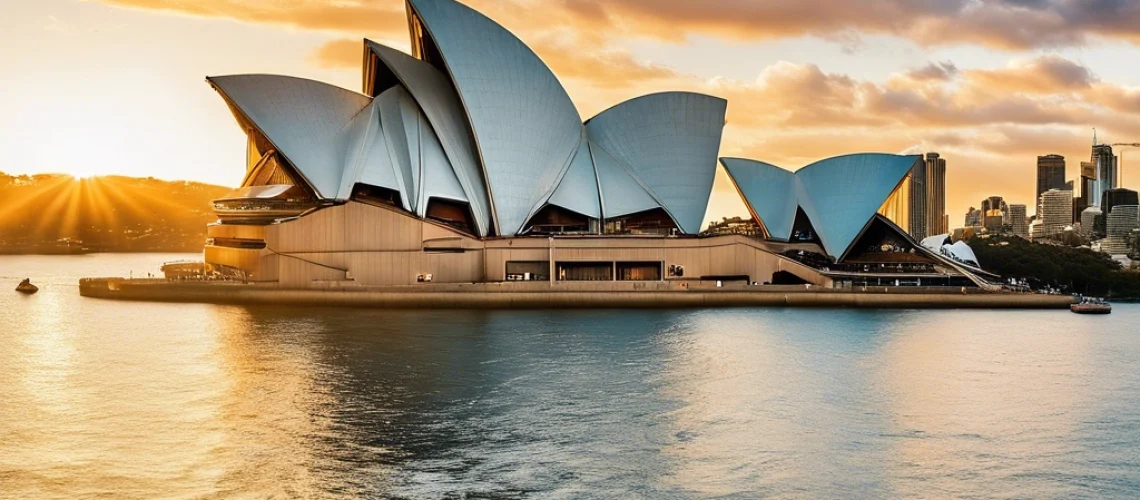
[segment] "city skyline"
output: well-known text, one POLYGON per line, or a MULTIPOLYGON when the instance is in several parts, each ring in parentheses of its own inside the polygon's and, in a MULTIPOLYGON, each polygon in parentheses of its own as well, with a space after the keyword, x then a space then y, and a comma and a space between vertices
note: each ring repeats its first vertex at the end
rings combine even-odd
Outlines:
MULTIPOLYGON (((1140 140, 1140 71, 1116 63, 1137 54, 1137 29, 1125 23, 1135 6, 1095 9, 1056 3, 948 4, 938 8, 886 4, 878 9, 818 8, 811 2, 783 10, 765 3, 707 8, 692 2, 555 3, 518 1, 468 2, 504 24, 535 49, 564 82, 581 115, 589 116, 629 97, 670 88, 698 91, 731 99, 722 156, 741 156, 797 166, 841 154, 864 151, 939 153, 947 160, 947 210, 952 226, 957 226, 967 208, 983 197, 999 193, 1012 202, 1035 206, 1034 189, 1023 179, 1032 174, 1037 156, 1057 153, 1070 159, 1066 180, 1079 178, 1077 160, 1087 157, 1094 125, 1105 143, 1140 140), (1005 30, 999 19, 1017 19, 1027 29, 1005 30), (568 20, 555 28, 542 21, 554 15, 568 20), (912 18, 923 23, 894 23, 891 16, 912 18)), ((255 72, 298 75, 350 88, 359 88, 360 39, 368 37, 408 50, 401 1, 356 3, 307 1, 284 8, 273 2, 206 1, 190 5, 144 0, 48 1, 8 8, 1 52, 11 68, 11 90, 1 100, 2 147, 12 155, 0 170, 12 173, 64 172, 79 176, 118 174, 238 185, 232 158, 240 157, 245 142, 203 81, 206 75, 255 72)), ((721 170, 705 220, 747 213, 721 170)))

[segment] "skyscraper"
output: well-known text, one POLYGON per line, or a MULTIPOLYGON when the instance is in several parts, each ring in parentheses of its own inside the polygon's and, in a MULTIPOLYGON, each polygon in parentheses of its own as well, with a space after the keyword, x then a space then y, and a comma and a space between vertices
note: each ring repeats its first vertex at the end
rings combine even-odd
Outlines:
POLYGON ((1092 151, 1092 158, 1091 162, 1096 166, 1097 175, 1096 188, 1094 192, 1095 197, 1088 202, 1090 206, 1099 206, 1104 192, 1119 187, 1118 174, 1118 159, 1114 154, 1111 145, 1094 145, 1092 151))
POLYGON ((1029 238, 1029 233, 1027 211, 1026 205, 1021 204, 1009 205, 1009 212, 1011 220, 1012 232, 1016 237, 1029 238))
POLYGON ((926 235, 930 236, 950 233, 946 210, 946 160, 940 157, 939 153, 928 153, 925 158, 926 180, 926 235))
POLYGON ((1001 196, 992 196, 982 201, 982 212, 985 213, 994 210, 1000 211, 1003 215, 1008 209, 1008 205, 1001 196))
POLYGON ((1072 224, 1072 205, 1073 201, 1072 192, 1067 190, 1052 189, 1042 194, 1039 203, 1041 210, 1038 215, 1039 225, 1037 234, 1033 234, 1033 239, 1058 235, 1064 232, 1065 228, 1072 224))
POLYGON ((992 196, 981 201, 981 224, 988 232, 995 233, 999 233, 1003 231, 1008 217, 1008 207, 1002 196, 992 196))
POLYGON ((1126 205, 1120 204, 1113 207, 1112 211, 1106 217, 1106 227, 1107 237, 1102 243, 1102 251, 1114 255, 1126 255, 1130 253, 1130 240, 1133 231, 1140 227, 1140 208, 1136 205, 1126 205))
POLYGON ((929 236, 927 232, 927 201, 928 197, 927 182, 928 162, 917 162, 910 173, 909 195, 910 201, 910 217, 908 231, 915 239, 921 240, 929 236))
POLYGON ((1097 178, 1096 165, 1090 162, 1081 162, 1079 181, 1079 195, 1074 201, 1074 213, 1075 211, 1074 221, 1079 221, 1084 210, 1092 205, 1093 193, 1096 189, 1096 180, 1097 178))
POLYGON ((1039 156, 1037 160, 1037 185, 1036 198, 1039 200, 1042 194, 1051 189, 1056 189, 1061 190, 1065 188, 1065 177, 1066 165, 1064 156, 1053 154, 1048 155, 1039 156))

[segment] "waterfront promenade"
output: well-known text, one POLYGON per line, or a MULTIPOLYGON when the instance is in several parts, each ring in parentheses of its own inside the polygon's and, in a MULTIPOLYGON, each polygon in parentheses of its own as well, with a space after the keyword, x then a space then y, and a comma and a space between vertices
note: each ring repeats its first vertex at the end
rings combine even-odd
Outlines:
POLYGON ((93 298, 133 301, 227 304, 257 304, 409 309, 547 309, 619 308, 792 307, 1038 309, 1064 309, 1073 302, 1068 296, 1015 293, 989 293, 975 290, 959 291, 942 287, 872 287, 843 290, 801 286, 755 286, 665 282, 643 283, 548 283, 442 284, 390 287, 368 287, 340 282, 319 283, 317 288, 289 289, 267 284, 244 284, 233 282, 189 282, 158 280, 129 280, 117 278, 89 278, 80 281, 80 295, 93 298))

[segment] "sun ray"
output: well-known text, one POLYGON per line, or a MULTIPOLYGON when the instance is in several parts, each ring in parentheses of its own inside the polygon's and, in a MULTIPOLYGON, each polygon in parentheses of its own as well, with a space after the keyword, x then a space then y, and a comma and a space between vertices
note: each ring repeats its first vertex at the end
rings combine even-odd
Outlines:
POLYGON ((82 227, 80 218, 82 217, 80 206, 83 197, 86 190, 87 180, 79 180, 74 186, 63 213, 63 217, 58 226, 57 231, 60 237, 76 238, 80 237, 78 229, 82 227))
POLYGON ((103 178, 93 178, 90 184, 85 206, 89 213, 93 215, 94 219, 92 222, 95 227, 104 228, 117 228, 119 224, 117 213, 117 205, 115 205, 106 193, 104 188, 105 182, 103 178))
POLYGON ((74 181, 71 177, 65 176, 59 176, 48 182, 44 183, 28 194, 12 198, 18 198, 9 203, 0 202, 0 221, 5 220, 12 215, 19 213, 32 208, 36 204, 42 202, 41 197, 48 194, 52 191, 74 181))
POLYGON ((39 212, 34 232, 41 240, 56 239, 60 237, 58 222, 65 208, 78 193, 78 182, 72 181, 65 186, 54 198, 52 202, 45 206, 43 210, 39 212), (50 233, 54 228, 55 234, 50 233))

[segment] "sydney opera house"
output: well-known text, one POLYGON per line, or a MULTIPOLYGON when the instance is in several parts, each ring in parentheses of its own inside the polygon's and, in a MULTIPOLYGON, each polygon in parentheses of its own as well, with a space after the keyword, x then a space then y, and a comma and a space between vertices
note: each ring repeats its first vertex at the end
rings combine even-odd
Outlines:
POLYGON ((683 91, 636 97, 584 121, 555 75, 534 52, 503 27, 454 0, 408 0, 407 7, 412 55, 365 40, 363 47, 363 85, 360 93, 313 81, 280 76, 245 75, 208 78, 249 138, 246 171, 241 187, 214 202, 219 221, 209 227, 205 258, 214 269, 255 281, 309 289, 338 283, 366 286, 531 282, 611 282, 613 288, 655 282, 658 288, 708 281, 843 288, 869 285, 989 287, 990 276, 971 262, 922 246, 904 232, 910 214, 909 178, 920 157, 864 153, 821 161, 794 172, 761 162, 728 158, 720 160, 761 229, 761 235, 700 235, 716 172, 728 101, 683 91))

